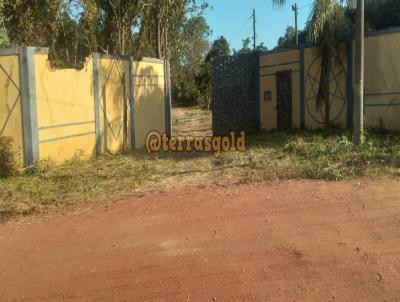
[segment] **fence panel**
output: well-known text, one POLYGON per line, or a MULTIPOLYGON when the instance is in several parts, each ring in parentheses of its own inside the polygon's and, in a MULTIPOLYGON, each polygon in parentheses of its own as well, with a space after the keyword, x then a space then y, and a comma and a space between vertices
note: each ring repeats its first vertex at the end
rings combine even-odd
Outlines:
POLYGON ((21 164, 30 165, 36 163, 40 160, 49 158, 60 163, 77 155, 88 158, 107 152, 115 153, 125 150, 139 149, 144 147, 147 134, 151 131, 167 132, 170 117, 169 102, 165 92, 164 61, 156 59, 146 58, 134 62, 132 57, 122 57, 95 53, 86 60, 83 70, 67 69, 55 69, 50 66, 47 48, 24 47, 24 48, 0 50, 0 135, 11 136, 14 140, 14 147, 21 156, 21 164))
POLYGON ((129 59, 116 58, 110 57, 100 57, 99 64, 99 98, 100 120, 100 128, 102 152, 116 153, 126 149, 130 146, 129 115, 130 108, 129 103, 129 59))
POLYGON ((164 62, 160 60, 144 58, 140 61, 134 61, 133 73, 134 101, 135 106, 134 111, 135 127, 135 146, 139 149, 144 147, 147 134, 151 131, 157 130, 161 133, 166 132, 166 117, 165 112, 167 109, 165 99, 164 63, 164 62))
POLYGON ((213 121, 213 131, 214 135, 222 135, 227 134, 231 131, 239 132, 240 131, 255 132, 258 128, 258 99, 257 95, 258 79, 258 54, 247 54, 245 55, 221 57, 215 59, 213 63, 212 78, 213 121))
POLYGON ((38 133, 39 141, 39 159, 45 159, 49 157, 58 162, 64 161, 79 153, 85 157, 92 157, 95 153, 95 124, 93 86, 93 64, 91 58, 87 63, 84 69, 80 70, 70 69, 52 69, 48 60, 48 54, 35 54, 35 72, 38 133))
POLYGON ((21 97, 20 89, 19 58, 18 54, 12 55, 2 55, 0 54, 0 135, 4 136, 8 136, 12 138, 15 152, 17 153, 21 164, 23 159, 23 139, 21 97))

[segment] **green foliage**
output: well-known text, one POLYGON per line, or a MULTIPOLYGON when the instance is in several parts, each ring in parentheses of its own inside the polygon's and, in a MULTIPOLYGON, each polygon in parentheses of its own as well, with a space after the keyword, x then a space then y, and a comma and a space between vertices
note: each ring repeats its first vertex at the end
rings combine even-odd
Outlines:
MULTIPOLYGON (((369 31, 378 30, 400 26, 400 2, 397 0, 365 0, 365 28, 369 31)), ((333 26, 335 30, 336 39, 339 40, 348 38, 351 33, 352 27, 350 24, 354 24, 354 13, 348 9, 343 9, 347 17, 347 18, 340 17, 339 19, 335 18, 333 26)), ((295 47, 295 30, 292 26, 288 26, 284 35, 279 38, 278 44, 274 49, 283 49, 295 47)), ((315 19, 312 19, 316 13, 315 9, 311 15, 305 29, 299 31, 299 43, 306 43, 309 37, 311 42, 315 42, 315 36, 311 35, 311 26, 317 27, 321 27, 321 23, 318 25, 315 19)), ((319 1, 319 3, 337 2, 341 7, 341 1, 319 1)), ((321 10, 328 11, 330 10, 326 7, 321 10)), ((280 5, 284 4, 284 0, 283 3, 275 3, 280 5)), ((314 5, 318 4, 316 0, 314 5)))
POLYGON ((6 27, 4 27, 0 25, 0 48, 7 48, 11 46, 11 43, 9 39, 8 34, 5 28, 6 27))
POLYGON ((0 136, 0 178, 3 178, 15 175, 17 172, 17 168, 16 157, 14 153, 13 146, 13 142, 12 138, 3 136, 0 136))
POLYGON ((209 62, 214 58, 219 56, 223 56, 230 55, 231 52, 230 47, 228 42, 224 36, 221 36, 215 40, 212 44, 211 48, 207 54, 205 61, 209 62))
POLYGON ((256 51, 263 52, 264 52, 268 51, 268 47, 263 43, 265 42, 263 42, 257 46, 256 47, 256 51))
MULTIPOLYGON (((242 40, 242 47, 238 50, 233 50, 234 55, 246 54, 254 52, 253 51, 253 47, 251 44, 251 37, 250 39, 249 37, 242 40)), ((264 52, 268 50, 267 46, 262 42, 262 43, 257 46, 256 47, 256 51, 260 51, 264 52)))
POLYGON ((3 0, 3 12, 4 22, 7 29, 11 41, 22 46, 52 46, 55 38, 58 32, 57 19, 58 13, 61 7, 62 0, 39 0, 35 1, 17 0, 3 0))
POLYGON ((175 102, 187 105, 197 103, 199 100, 201 95, 201 91, 196 81, 196 78, 201 71, 201 66, 203 58, 206 56, 208 48, 208 43, 207 39, 210 33, 210 30, 205 19, 201 16, 194 16, 186 20, 185 19, 181 34, 180 32, 181 47, 175 51, 180 53, 171 57, 172 68, 173 98, 175 102), (177 62, 178 59, 181 63, 177 62))
MULTIPOLYGON (((296 47, 296 43, 295 28, 291 26, 288 26, 284 35, 279 38, 277 46, 273 49, 277 50, 282 49, 287 49, 291 48, 296 47)), ((298 34, 299 38, 299 44, 305 43, 307 34, 305 30, 300 30, 298 34)))
POLYGON ((170 61, 173 97, 175 101, 186 103, 195 103, 201 98, 201 92, 195 80, 200 71, 202 62, 208 50, 208 44, 207 40, 210 30, 205 20, 201 15, 208 7, 207 0, 109 0, 105 1, 91 0, 1 0, 0 5, 4 2, 4 7, 0 9, 0 46, 7 47, 10 43, 20 46, 50 47, 50 59, 53 66, 60 68, 82 68, 86 57, 95 52, 100 52, 121 55, 132 55, 138 59, 144 56, 157 57, 170 61))
POLYGON ((365 7, 365 21, 367 30, 378 30, 392 27, 396 27, 400 26, 400 1, 396 0, 366 0, 365 7))
MULTIPOLYGON (((364 145, 358 148, 353 147, 351 134, 335 129, 330 131, 296 132, 269 132, 246 138, 246 152, 226 152, 217 160, 212 154, 182 153, 177 154, 167 153, 148 154, 138 152, 132 155, 108 155, 96 160, 85 161, 73 160, 63 165, 55 167, 48 161, 41 162, 39 169, 0 181, 0 216, 31 213, 37 211, 45 211, 58 205, 67 205, 88 202, 97 202, 154 189, 166 189, 178 182, 197 185, 220 181, 229 182, 257 181, 268 179, 308 179, 341 180, 363 177, 392 177, 400 176, 400 136, 370 132, 364 145)), ((197 108, 196 115, 201 114, 197 108)))
POLYGON ((210 110, 212 106, 212 80, 211 76, 212 70, 211 71, 212 65, 212 60, 216 57, 221 56, 225 56, 230 54, 230 49, 229 44, 225 37, 221 36, 213 42, 211 47, 206 56, 200 67, 199 72, 196 77, 196 84, 199 90, 202 95, 204 100, 204 104, 207 109, 210 110))
POLYGON ((315 0, 314 4, 307 27, 309 39, 315 43, 320 50, 321 58, 320 78, 316 102, 316 110, 319 110, 323 105, 325 108, 325 123, 326 127, 330 127, 330 101, 331 95, 330 91, 329 76, 335 63, 335 56, 338 43, 348 31, 350 34, 350 23, 345 13, 345 10, 341 4, 340 0, 315 0))
POLYGON ((267 170, 276 178, 289 178, 298 177, 314 179, 339 180, 356 177, 380 174, 400 175, 399 163, 398 159, 400 138, 394 135, 386 134, 370 133, 365 144, 359 148, 353 147, 351 134, 338 129, 325 131, 303 132, 294 133, 272 132, 257 136, 250 139, 249 150, 255 150, 252 154, 251 163, 254 175, 259 175, 262 170, 267 170), (264 160, 266 149, 269 149, 268 159, 264 160))
POLYGON ((242 40, 242 47, 238 50, 233 50, 234 55, 247 54, 252 52, 252 49, 250 45, 251 43, 251 39, 249 37, 242 40))
POLYGON ((10 40, 8 36, 7 30, 4 23, 3 4, 3 0, 0 0, 0 48, 6 48, 11 46, 11 44, 10 40))

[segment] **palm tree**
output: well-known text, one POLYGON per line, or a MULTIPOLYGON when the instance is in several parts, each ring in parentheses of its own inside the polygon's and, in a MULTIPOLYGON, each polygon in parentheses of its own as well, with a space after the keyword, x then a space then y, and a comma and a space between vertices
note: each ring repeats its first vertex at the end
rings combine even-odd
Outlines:
POLYGON ((330 81, 329 76, 332 71, 335 55, 339 40, 343 35, 347 34, 348 24, 344 9, 340 2, 336 0, 315 0, 308 24, 308 37, 320 48, 321 62, 321 66, 320 79, 317 97, 316 110, 319 110, 324 104, 325 108, 325 122, 327 127, 330 125, 330 81))

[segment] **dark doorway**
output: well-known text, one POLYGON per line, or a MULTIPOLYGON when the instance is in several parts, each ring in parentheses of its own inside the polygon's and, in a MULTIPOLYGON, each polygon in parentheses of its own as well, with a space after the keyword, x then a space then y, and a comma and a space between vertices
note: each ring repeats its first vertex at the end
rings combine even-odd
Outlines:
POLYGON ((286 130, 292 128, 292 73, 289 69, 289 71, 280 71, 276 73, 277 91, 277 104, 278 126, 278 130, 286 130))

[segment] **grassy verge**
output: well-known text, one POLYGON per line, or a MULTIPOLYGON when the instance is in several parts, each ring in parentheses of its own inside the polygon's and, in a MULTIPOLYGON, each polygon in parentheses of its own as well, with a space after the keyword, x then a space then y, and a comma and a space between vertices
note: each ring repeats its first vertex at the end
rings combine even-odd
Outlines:
POLYGON ((264 133, 247 139, 247 152, 224 153, 218 160, 209 154, 152 154, 138 153, 131 155, 106 156, 97 160, 85 161, 73 160, 57 168, 43 162, 37 169, 17 176, 0 180, 0 218, 46 211, 57 206, 73 205, 95 201, 105 201, 109 199, 152 190, 165 190, 177 184, 186 185, 206 185, 210 183, 226 183, 275 179, 288 179, 299 178, 333 180, 340 180, 366 176, 383 176, 396 177, 400 176, 400 136, 370 133, 364 146, 358 149, 353 148, 350 135, 339 130, 313 132, 280 132, 264 133))

